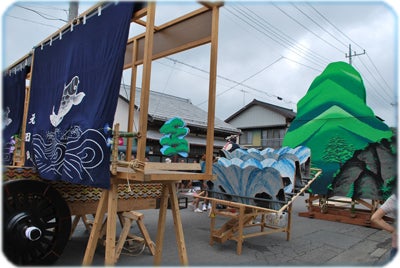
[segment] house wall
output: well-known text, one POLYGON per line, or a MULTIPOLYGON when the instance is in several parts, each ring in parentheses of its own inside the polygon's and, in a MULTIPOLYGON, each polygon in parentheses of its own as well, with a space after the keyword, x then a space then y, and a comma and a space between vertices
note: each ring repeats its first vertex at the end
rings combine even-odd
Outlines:
POLYGON ((249 148, 265 148, 269 147, 274 148, 280 148, 285 134, 288 127, 285 117, 281 114, 259 105, 254 105, 245 110, 229 121, 230 124, 237 128, 241 129, 242 134, 239 138, 239 144, 249 148))
POLYGON ((233 119, 228 123, 239 129, 252 128, 262 128, 267 126, 271 126, 286 125, 286 118, 283 116, 275 112, 265 108, 258 106, 253 106, 248 109, 233 119))
MULTIPOLYGON (((128 125, 127 127, 128 122, 129 110, 129 103, 128 103, 121 98, 118 98, 118 100, 116 112, 114 118, 114 124, 119 123, 120 125, 119 127, 120 131, 127 131, 128 125)), ((134 121, 136 126, 133 126, 133 130, 137 132, 139 125, 139 114, 137 110, 135 110, 134 113, 134 121)))

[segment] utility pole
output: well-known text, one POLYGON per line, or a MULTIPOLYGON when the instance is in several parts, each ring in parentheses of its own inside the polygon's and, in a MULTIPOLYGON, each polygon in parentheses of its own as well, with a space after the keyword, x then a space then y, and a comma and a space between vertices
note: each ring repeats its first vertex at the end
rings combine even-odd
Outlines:
POLYGON ((361 53, 357 54, 354 50, 354 54, 352 54, 351 45, 350 43, 349 46, 349 52, 348 56, 346 52, 345 57, 348 58, 349 58, 349 64, 352 65, 352 57, 363 55, 367 52, 364 51, 366 50, 364 49, 363 53, 361 53))
POLYGON ((246 91, 243 89, 239 90, 242 92, 243 92, 243 107, 245 104, 245 95, 247 91, 246 91))
POLYGON ((69 4, 69 8, 68 21, 70 22, 74 20, 74 19, 78 17, 78 13, 79 3, 78 1, 74 2, 70 1, 69 4))

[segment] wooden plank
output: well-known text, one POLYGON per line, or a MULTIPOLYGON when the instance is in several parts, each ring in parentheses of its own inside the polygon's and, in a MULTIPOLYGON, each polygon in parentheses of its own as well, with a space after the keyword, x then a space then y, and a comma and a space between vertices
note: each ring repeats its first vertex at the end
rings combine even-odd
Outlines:
MULTIPOLYGON (((137 66, 132 66, 131 71, 131 77, 130 92, 129 107, 128 122, 127 131, 129 132, 133 132, 134 118, 135 103, 136 93, 137 71, 137 66)), ((132 62, 136 61, 137 45, 137 41, 133 42, 132 55, 132 62)), ((133 138, 129 137, 127 140, 126 148, 132 148, 133 142, 133 138)), ((126 150, 126 158, 128 161, 132 159, 132 150, 127 149, 129 150, 126 150)), ((147 10, 146 8, 146 12, 147 14, 147 10)))
POLYGON ((92 264, 96 247, 100 236, 102 224, 106 210, 107 206, 108 198, 109 191, 105 189, 102 193, 100 201, 98 205, 95 218, 91 232, 89 238, 82 264, 84 266, 89 266, 92 264))
POLYGON ((117 209, 117 203, 118 195, 117 191, 118 189, 117 184, 112 182, 110 188, 108 198, 107 222, 106 243, 105 265, 114 265, 116 261, 116 231, 117 209))
MULTIPOLYGON (((120 212, 135 210, 152 209, 156 209, 156 198, 132 198, 130 199, 119 199, 117 206, 117 211, 120 212)), ((99 201, 80 201, 78 202, 68 202, 69 207, 71 215, 79 215, 96 214, 97 206, 98 208, 99 201)))
POLYGON ((361 210, 357 209, 352 211, 348 208, 342 208, 328 207, 327 213, 322 213, 319 206, 314 206, 307 212, 302 212, 298 214, 299 216, 320 219, 325 220, 345 223, 364 226, 373 227, 371 224, 370 218, 372 215, 371 211, 361 210))
POLYGON ((191 180, 213 180, 215 179, 215 175, 209 175, 202 173, 179 172, 173 171, 160 171, 158 170, 153 173, 151 171, 145 174, 144 177, 144 182, 157 182, 170 181, 191 180))
POLYGON ((167 184, 170 197, 171 209, 175 229, 175 233, 178 251, 178 253, 181 265, 183 265, 187 266, 188 264, 188 260, 186 248, 184 238, 183 228, 181 223, 181 219, 179 210, 179 206, 177 196, 175 183, 171 183, 167 184))
POLYGON ((20 150, 17 151, 18 155, 16 153, 13 158, 14 164, 17 166, 24 166, 25 162, 25 148, 26 132, 26 128, 28 117, 28 113, 30 97, 32 79, 30 77, 34 67, 34 53, 32 53, 30 72, 27 76, 28 77, 29 75, 29 86, 26 87, 25 92, 24 106, 22 122, 21 129, 21 135, 20 140, 21 138, 20 150))
POLYGON ((238 255, 241 255, 242 251, 243 237, 243 229, 245 222, 244 215, 245 209, 242 205, 239 209, 239 214, 238 219, 239 217, 238 223, 238 227, 237 244, 237 250, 236 250, 238 255))
MULTIPOLYGON (((157 27, 153 26, 154 38, 154 45, 151 52, 151 59, 153 60, 193 48, 210 42, 211 38, 211 16, 212 11, 205 7, 201 8, 157 27)), ((124 60, 124 69, 129 68, 135 65, 139 65, 144 63, 145 57, 146 39, 144 33, 128 40, 124 60), (136 40, 137 44, 138 50, 137 52, 135 61, 132 60, 132 54, 133 44, 136 40)))
POLYGON ((271 209, 267 208, 259 207, 257 206, 244 204, 230 201, 217 199, 215 198, 210 197, 198 196, 200 199, 204 199, 208 200, 213 201, 217 204, 225 205, 228 206, 233 207, 240 208, 240 206, 245 206, 246 208, 255 209, 261 212, 263 211, 265 212, 269 212, 278 213, 278 210, 271 209))
POLYGON ((307 190, 314 181, 318 178, 321 173, 322 175, 322 170, 320 169, 312 168, 310 169, 316 171, 316 173, 312 179, 308 181, 306 185, 294 196, 293 196, 291 200, 279 210, 279 212, 283 212, 285 210, 301 195, 307 190))
POLYGON ((167 163, 149 162, 145 162, 145 171, 150 170, 172 170, 181 171, 186 170, 186 171, 190 170, 195 171, 200 171, 201 167, 200 163, 167 163))
POLYGON ((213 154, 214 136, 215 114, 216 92, 217 66, 218 42, 218 34, 219 12, 219 8, 213 6, 212 13, 211 40, 210 57, 210 65, 209 84, 208 107, 207 129, 206 144, 206 163, 205 174, 212 174, 213 154))
POLYGON ((164 239, 165 229, 166 215, 168 203, 168 186, 165 184, 163 184, 162 189, 162 193, 160 201, 160 208, 159 213, 158 226, 156 240, 156 247, 154 259, 154 265, 156 266, 160 266, 161 264, 162 255, 162 251, 164 239))
POLYGON ((137 219, 137 224, 139 228, 140 229, 146 244, 150 252, 154 257, 155 254, 155 246, 151 239, 146 227, 145 226, 143 221, 141 217, 138 221, 137 219))
POLYGON ((150 89, 150 83, 151 73, 152 57, 154 34, 155 10, 155 2, 149 2, 147 9, 147 15, 146 32, 144 42, 144 53, 143 64, 142 83, 142 87, 140 103, 140 122, 139 131, 142 137, 138 138, 137 151, 137 159, 144 162, 145 158, 147 132, 148 112, 150 89))
POLYGON ((124 217, 123 226, 122 230, 121 230, 119 238, 117 244, 116 248, 115 257, 116 261, 117 261, 121 253, 122 249, 127 237, 130 230, 131 226, 133 220, 127 217, 124 217))

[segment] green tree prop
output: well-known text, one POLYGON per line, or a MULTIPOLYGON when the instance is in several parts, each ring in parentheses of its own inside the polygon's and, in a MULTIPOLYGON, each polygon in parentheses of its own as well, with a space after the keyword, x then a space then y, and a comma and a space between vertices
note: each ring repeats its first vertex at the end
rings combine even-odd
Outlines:
POLYGON ((189 149, 189 144, 184 138, 189 132, 189 128, 185 127, 186 125, 182 119, 178 117, 175 117, 163 123, 165 124, 160 128, 160 133, 165 135, 160 139, 160 143, 163 147, 160 150, 163 155, 167 156, 171 156, 179 154, 183 157, 188 157, 189 149))
POLYGON ((333 162, 338 163, 341 167, 347 160, 351 158, 355 150, 355 149, 351 144, 347 144, 345 140, 339 136, 335 136, 330 139, 328 144, 325 148, 324 153, 322 157, 323 160, 327 162, 333 162))

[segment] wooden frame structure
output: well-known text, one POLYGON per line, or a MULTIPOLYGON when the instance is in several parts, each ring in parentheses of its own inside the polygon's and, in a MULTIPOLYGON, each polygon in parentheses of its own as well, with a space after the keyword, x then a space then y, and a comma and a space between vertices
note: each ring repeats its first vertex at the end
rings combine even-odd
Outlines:
MULTIPOLYGON (((92 261, 101 230, 101 226, 106 212, 107 214, 106 250, 105 265, 113 265, 116 261, 116 245, 115 240, 116 230, 117 184, 125 183, 127 178, 134 182, 162 183, 162 188, 155 253, 154 264, 159 266, 161 263, 168 199, 170 199, 172 213, 175 224, 175 231, 180 263, 188 266, 188 260, 179 210, 178 199, 175 184, 180 180, 189 178, 195 180, 211 180, 215 177, 212 173, 212 166, 214 134, 217 58, 219 8, 222 3, 206 4, 202 8, 160 26, 154 26, 156 5, 150 1, 146 7, 134 14, 132 21, 146 26, 145 33, 129 40, 126 51, 124 68, 132 68, 130 101, 128 123, 128 132, 132 132, 133 128, 135 89, 138 65, 143 64, 142 83, 142 89, 140 103, 140 117, 136 160, 127 165, 127 163, 120 163, 113 175, 111 181, 111 188, 103 191, 98 207, 82 265, 90 265, 92 261), (164 164, 146 164, 145 157, 151 70, 152 60, 201 45, 206 43, 211 43, 210 60, 210 72, 207 135, 206 166, 205 173, 197 173, 187 172, 187 164, 170 165, 166 171, 164 164), (191 33, 191 38, 185 38, 187 33, 188 26, 191 33), (199 27, 190 28, 195 22, 199 27), (146 22, 140 20, 146 15, 146 22), (167 40, 162 38, 168 36, 167 40)), ((128 138, 127 147, 132 146, 132 140, 128 138)), ((131 152, 127 150, 127 159, 131 159, 131 152)))
MULTIPOLYGON (((136 23, 146 27, 144 33, 128 40, 125 56, 124 69, 131 68, 131 90, 128 123, 128 132, 132 133, 137 73, 137 66, 143 65, 140 107, 139 132, 135 134, 138 141, 136 161, 127 162, 113 161, 110 190, 102 190, 101 197, 97 204, 96 214, 82 264, 91 265, 95 250, 102 231, 102 226, 106 221, 106 241, 105 265, 114 265, 118 258, 118 250, 115 239, 116 235, 116 223, 118 208, 118 185, 129 182, 143 184, 149 183, 151 184, 158 183, 162 184, 161 198, 155 252, 154 265, 160 265, 161 263, 165 224, 168 202, 169 198, 175 226, 176 237, 180 261, 182 265, 188 265, 188 259, 184 239, 175 184, 183 179, 204 180, 213 180, 212 168, 214 135, 217 63, 219 8, 224 4, 220 2, 211 3, 199 2, 202 7, 190 13, 159 26, 155 26, 155 18, 156 6, 155 2, 147 2, 146 6, 134 13, 131 22, 136 23), (188 171, 200 169, 200 165, 193 166, 183 163, 166 167, 161 164, 146 164, 145 156, 151 71, 153 60, 208 43, 210 44, 210 68, 208 96, 208 107, 205 173, 194 173, 188 171)), ((22 138, 25 134, 30 89, 29 85, 26 89, 22 131, 22 138)), ((22 141, 13 162, 18 166, 23 166, 25 161, 24 143, 22 141)), ((71 24, 77 24, 81 23, 85 15, 90 14, 103 3, 99 3, 80 15, 71 24)), ((31 59, 31 72, 34 67, 34 56, 28 53, 10 68, 15 68, 27 59, 31 59)), ((67 24, 56 33, 43 40, 42 44, 48 42, 55 36, 69 28, 70 24, 67 24)), ((132 137, 127 137, 127 148, 132 147, 132 137)), ((131 159, 131 151, 127 150, 127 159, 131 159)))
MULTIPOLYGON (((307 205, 307 212, 299 212, 299 216, 339 222, 381 229, 373 223, 370 220, 374 212, 378 209, 379 205, 383 201, 376 200, 352 199, 350 198, 335 196, 328 198, 324 196, 314 194, 310 194, 306 201, 307 205)), ((386 216, 385 219, 390 222, 394 222, 394 219, 386 216)))
MULTIPOLYGON (((308 179, 306 184, 300 189, 298 189, 297 193, 290 197, 288 202, 282 205, 282 207, 278 210, 224 200, 216 198, 200 196, 200 199, 209 199, 212 205, 210 216, 210 245, 212 245, 216 242, 223 243, 229 240, 234 240, 237 244, 236 252, 239 256, 242 252, 242 245, 245 239, 274 233, 285 232, 287 241, 290 239, 291 228, 292 220, 291 221, 292 206, 293 202, 307 190, 315 180, 319 177, 323 170, 312 168, 314 174, 312 178, 308 179), (216 227, 216 218, 219 216, 229 219, 221 226, 216 227), (287 216, 287 223, 283 225, 278 224, 278 219, 284 212, 287 216), (266 219, 268 214, 273 216, 273 221, 266 219), (217 209, 218 205, 226 208, 223 209, 217 209), (255 222, 258 216, 261 220, 259 222, 255 222), (247 232, 243 231, 251 229, 252 231, 247 232)), ((230 195, 226 193, 219 193, 228 196, 230 195)))

